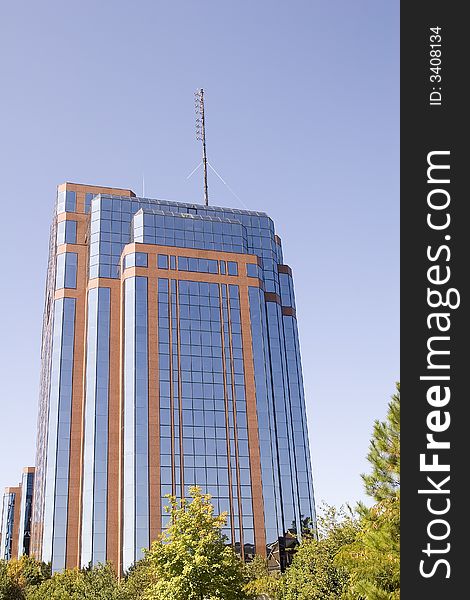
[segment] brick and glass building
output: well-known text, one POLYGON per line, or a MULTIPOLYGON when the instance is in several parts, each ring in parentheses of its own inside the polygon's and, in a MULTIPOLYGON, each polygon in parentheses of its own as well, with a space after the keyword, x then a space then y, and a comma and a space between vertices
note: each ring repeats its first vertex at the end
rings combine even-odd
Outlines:
POLYGON ((42 365, 32 549, 37 558, 51 562, 54 570, 110 560, 121 571, 128 569, 167 523, 165 494, 187 495, 189 486, 197 485, 212 495, 216 510, 229 512, 225 534, 241 555, 265 554, 281 538, 301 530, 301 523, 315 516, 305 405, 291 269, 283 263, 281 244, 271 219, 265 213, 138 198, 131 191, 66 183, 59 187, 52 225, 43 332, 42 365))
POLYGON ((6 487, 3 494, 2 511, 1 531, 0 542, 0 560, 9 560, 17 555, 18 549, 18 536, 19 514, 21 498, 21 490, 19 486, 17 487, 6 487))
POLYGON ((34 467, 27 467, 23 469, 21 483, 16 487, 7 487, 4 492, 2 506, 0 526, 0 560, 9 560, 12 558, 19 558, 23 555, 29 555, 30 551, 31 529, 32 504, 34 484, 34 475, 35 471, 34 467))

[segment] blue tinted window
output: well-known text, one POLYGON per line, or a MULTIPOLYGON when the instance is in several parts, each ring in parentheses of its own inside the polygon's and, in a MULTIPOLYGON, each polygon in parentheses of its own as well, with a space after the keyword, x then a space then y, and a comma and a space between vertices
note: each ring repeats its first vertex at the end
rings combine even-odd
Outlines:
POLYGON ((220 273, 224 275, 226 274, 226 262, 222 260, 220 262, 220 273))
POLYGON ((258 277, 258 265, 249 263, 247 263, 246 266, 247 276, 250 277, 258 277))
POLYGON ((68 191, 66 192, 65 205, 65 210, 68 212, 75 212, 76 210, 76 193, 73 191, 68 191))
POLYGON ((146 267, 148 262, 147 260, 148 256, 147 253, 140 252, 136 252, 135 255, 135 266, 146 267))
POLYGON ((176 270, 176 257, 174 256, 170 256, 170 269, 175 270, 176 270))
POLYGON ((124 257, 124 268, 135 267, 147 267, 148 261, 148 257, 147 253, 138 252, 129 254, 124 257))
POLYGON ((157 258, 157 264, 158 268, 164 269, 168 269, 168 255, 159 254, 157 258))
POLYGON ((130 253, 132 254, 127 254, 124 258, 124 268, 134 267, 135 265, 135 253, 130 253))
POLYGON ((65 243, 67 243, 76 244, 77 240, 77 222, 75 221, 74 221, 69 220, 65 221, 65 243))
POLYGON ((69 288, 76 288, 77 266, 77 254, 68 252, 57 255, 56 276, 56 289, 69 288))
POLYGON ((218 261, 211 259, 203 259, 192 257, 178 257, 178 266, 179 270, 184 271, 208 273, 218 274, 218 261))
POLYGON ((65 211, 65 192, 58 192, 57 197, 57 213, 61 213, 65 211))
POLYGON ((78 256, 77 253, 72 253, 68 252, 64 255, 66 256, 65 269, 65 288, 76 288, 77 282, 77 260, 78 256))
POLYGON ((87 213, 90 211, 91 205, 91 201, 94 195, 93 193, 86 193, 85 196, 85 213, 87 213))
POLYGON ((227 265, 228 269, 228 275, 230 275, 234 276, 238 275, 238 266, 236 262, 234 262, 228 261, 227 265))
POLYGON ((62 221, 57 224, 57 228, 56 239, 57 245, 61 245, 61 244, 65 243, 65 228, 66 222, 62 221))

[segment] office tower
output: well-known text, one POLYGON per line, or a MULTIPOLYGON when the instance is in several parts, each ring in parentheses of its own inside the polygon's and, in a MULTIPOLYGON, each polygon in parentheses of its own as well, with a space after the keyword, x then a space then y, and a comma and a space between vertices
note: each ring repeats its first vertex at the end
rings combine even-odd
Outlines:
POLYGON ((314 500, 291 269, 283 264, 281 244, 270 218, 264 213, 134 197, 131 191, 65 183, 59 187, 51 235, 43 335, 36 482, 33 516, 33 553, 52 564, 54 570, 111 560, 119 571, 127 570, 167 523, 165 494, 186 495, 193 484, 212 494, 216 510, 229 512, 225 535, 241 555, 248 559, 255 553, 264 554, 291 533, 300 532, 303 523, 314 519, 314 500))
POLYGON ((18 535, 19 517, 21 498, 21 488, 19 487, 6 487, 3 495, 2 516, 0 547, 0 559, 9 560, 17 555, 18 549, 18 535))
POLYGON ((19 558, 23 555, 29 555, 30 549, 31 525, 31 512, 34 483, 34 467, 26 467, 23 471, 21 482, 18 487, 6 487, 4 493, 2 507, 0 538, 0 559, 8 560, 12 558, 19 558))
POLYGON ((20 518, 18 528, 18 558, 24 555, 29 556, 30 552, 32 506, 34 486, 35 467, 25 467, 23 470, 22 478, 20 486, 21 490, 20 518))

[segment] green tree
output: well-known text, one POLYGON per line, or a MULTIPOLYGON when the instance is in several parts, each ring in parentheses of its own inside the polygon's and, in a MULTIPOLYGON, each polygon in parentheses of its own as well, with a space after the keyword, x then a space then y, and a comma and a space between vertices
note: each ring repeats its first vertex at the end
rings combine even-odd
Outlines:
POLYGON ((367 494, 377 502, 394 498, 399 495, 400 487, 400 384, 396 383, 396 393, 392 396, 385 421, 375 421, 367 458, 372 467, 371 473, 362 475, 367 494))
POLYGON ((124 598, 123 592, 120 586, 115 572, 111 564, 99 564, 93 568, 84 572, 84 580, 85 598, 92 600, 120 600, 124 598))
POLYGON ((243 565, 231 547, 227 545, 221 530, 226 522, 226 513, 215 516, 210 495, 202 494, 200 488, 194 487, 190 489, 191 501, 184 499, 179 501, 174 497, 169 497, 171 521, 168 527, 146 553, 146 567, 151 574, 152 580, 143 597, 149 600, 241 600, 247 597, 243 590, 243 565))
POLYGON ((72 570, 66 570, 60 573, 56 573, 49 579, 45 581, 38 587, 29 591, 27 598, 29 600, 82 600, 84 597, 84 573, 76 569, 72 570))
POLYGON ((125 598, 124 592, 119 585, 117 578, 111 566, 107 565, 98 565, 92 568, 84 570, 73 569, 54 574, 51 578, 45 581, 38 587, 30 590, 27 596, 27 600, 122 600, 125 598))
POLYGON ((302 541, 294 556, 292 563, 282 578, 280 598, 284 600, 336 600, 342 598, 349 585, 349 575, 347 569, 343 566, 335 563, 335 559, 339 551, 346 545, 354 541, 358 531, 358 524, 352 512, 342 508, 338 510, 333 507, 325 506, 317 522, 317 535, 308 537, 302 541))
POLYGON ((360 516, 360 530, 356 540, 342 550, 337 559, 338 563, 350 570, 351 586, 347 598, 362 598, 366 600, 398 600, 400 596, 400 422, 400 387, 397 383, 397 389, 391 400, 385 422, 375 421, 373 435, 370 444, 368 458, 372 468, 370 474, 363 475, 366 491, 376 502, 369 508, 359 503, 357 510, 360 516))
POLYGON ((20 591, 11 578, 8 572, 8 563, 2 559, 0 562, 0 600, 8 600, 11 598, 16 600, 17 598, 21 599, 23 597, 18 594, 22 592, 20 591))
POLYGON ((4 561, 0 561, 0 600, 6 599, 11 600, 23 600, 29 590, 34 588, 50 577, 50 565, 40 562, 31 557, 23 556, 19 559, 13 559, 8 562, 4 561))
POLYGON ((270 571, 268 565, 268 560, 259 555, 255 555, 253 560, 245 565, 245 575, 247 582, 244 589, 249 597, 258 598, 265 600, 279 600, 281 576, 279 571, 270 571))
POLYGON ((147 558, 143 558, 135 563, 126 574, 125 579, 121 581, 124 598, 127 600, 143 600, 145 595, 146 595, 149 587, 156 583, 156 577, 151 567, 147 558))

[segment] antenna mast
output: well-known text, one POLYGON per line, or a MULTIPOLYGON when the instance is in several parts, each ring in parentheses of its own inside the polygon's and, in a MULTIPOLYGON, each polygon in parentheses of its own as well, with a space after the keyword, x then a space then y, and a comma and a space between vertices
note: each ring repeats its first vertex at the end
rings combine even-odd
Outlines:
POLYGON ((205 126, 204 99, 204 90, 201 88, 196 90, 195 95, 196 126, 196 138, 198 141, 202 141, 203 151, 203 155, 202 160, 204 176, 204 201, 206 206, 209 206, 208 193, 207 161, 206 149, 205 126))

